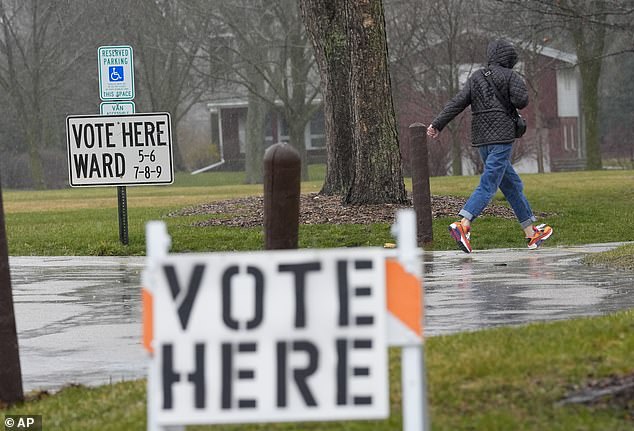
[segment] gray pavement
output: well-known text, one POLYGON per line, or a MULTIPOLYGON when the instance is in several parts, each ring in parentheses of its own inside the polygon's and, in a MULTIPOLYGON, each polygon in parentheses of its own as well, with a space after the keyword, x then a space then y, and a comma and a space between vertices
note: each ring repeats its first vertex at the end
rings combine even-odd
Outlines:
POLYGON ((531 322, 564 319, 585 316, 602 315, 634 307, 634 271, 617 271, 605 268, 590 267, 581 262, 584 255, 612 249, 619 244, 595 244, 585 246, 546 248, 533 251, 522 249, 500 249, 474 252, 470 254, 459 252, 436 252, 424 254, 425 318, 425 330, 428 335, 440 335, 498 326, 516 325, 531 322))
MULTIPOLYGON (((94 385, 138 378, 145 376, 146 356, 140 344, 140 276, 145 260, 141 257, 11 257, 10 262, 24 386, 26 391, 38 389, 54 390, 71 383, 94 385)), ((520 249, 504 249, 477 251, 469 255, 456 251, 424 252, 423 257, 425 300, 425 332, 428 337, 496 326, 605 314, 620 310, 634 308, 634 271, 616 271, 585 266, 580 261, 585 254, 614 248, 617 244, 597 244, 585 246, 546 248, 535 251, 520 249)))

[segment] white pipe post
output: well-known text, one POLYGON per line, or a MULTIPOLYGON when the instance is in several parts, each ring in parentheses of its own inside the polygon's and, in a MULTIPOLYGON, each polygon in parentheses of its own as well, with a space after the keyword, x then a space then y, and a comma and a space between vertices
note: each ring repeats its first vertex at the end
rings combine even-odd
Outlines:
MULTIPOLYGON (((142 278, 143 287, 152 293, 152 274, 158 270, 156 260, 167 256, 171 245, 171 238, 168 233, 166 223, 159 221, 151 221, 146 224, 146 263, 142 278)), ((156 421, 158 410, 158 384, 160 377, 160 370, 155 356, 151 355, 148 367, 147 389, 147 431, 184 431, 184 427, 163 427, 157 424, 156 421)), ((152 327, 155 327, 155 322, 152 322, 152 327)))
POLYGON ((220 161, 208 166, 199 169, 192 172, 191 175, 195 175, 215 168, 224 164, 225 162, 224 155, 223 140, 222 117, 222 110, 220 109, 217 111, 218 115, 218 119, 219 141, 219 149, 220 161))
MULTIPOLYGON (((420 345, 403 346, 402 351, 401 364, 402 384, 403 431, 430 431, 428 406, 427 402, 426 375, 424 355, 424 339, 420 345)), ((392 227, 392 233, 397 239, 397 258, 406 271, 421 279, 421 274, 419 256, 419 250, 417 246, 416 217, 414 209, 405 209, 397 211, 396 222, 392 227)), ((421 309, 424 310, 424 304, 421 304, 421 309)))

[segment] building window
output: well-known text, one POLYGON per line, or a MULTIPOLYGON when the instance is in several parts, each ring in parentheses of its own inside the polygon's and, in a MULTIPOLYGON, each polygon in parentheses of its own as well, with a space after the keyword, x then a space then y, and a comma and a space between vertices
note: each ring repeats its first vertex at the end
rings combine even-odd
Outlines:
POLYGON ((577 73, 575 69, 571 68, 569 69, 559 69, 556 71, 557 89, 557 99, 558 117, 579 117, 579 95, 577 73))

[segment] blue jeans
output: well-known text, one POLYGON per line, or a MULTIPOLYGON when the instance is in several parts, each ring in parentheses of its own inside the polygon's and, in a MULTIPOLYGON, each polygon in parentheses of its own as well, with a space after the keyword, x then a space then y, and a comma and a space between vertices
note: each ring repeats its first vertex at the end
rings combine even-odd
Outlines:
POLYGON ((481 176, 479 184, 465 204, 459 215, 471 221, 478 217, 490 202, 499 188, 503 193, 514 212, 522 228, 528 227, 536 220, 529 203, 523 192, 523 183, 511 163, 512 143, 507 144, 498 144, 484 145, 477 148, 484 163, 484 171, 481 176))

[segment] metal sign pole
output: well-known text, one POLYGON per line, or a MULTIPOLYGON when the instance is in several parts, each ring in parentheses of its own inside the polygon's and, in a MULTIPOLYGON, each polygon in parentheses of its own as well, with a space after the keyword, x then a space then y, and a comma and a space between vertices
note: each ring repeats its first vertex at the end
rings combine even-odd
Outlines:
MULTIPOLYGON (((403 431, 430 431, 426 384, 426 374, 424 358, 424 341, 420 345, 404 346, 402 350, 401 361, 402 385, 403 431)), ((418 255, 416 228, 416 215, 414 209, 398 210, 396 217, 396 222, 392 227, 392 233, 397 239, 397 257, 399 261, 408 272, 420 279, 420 263, 418 255)))
MULTIPOLYGON (((98 48, 98 63, 100 94, 100 99, 107 102, 100 105, 101 114, 112 115, 124 114, 130 110, 135 113, 134 98, 135 94, 134 83, 134 71, 133 50, 131 46, 102 46, 98 48), (111 109, 114 104, 116 111, 104 112, 106 108, 111 109), (111 102, 123 101, 121 106, 111 102)), ((123 245, 129 245, 128 228, 127 199, 126 186, 117 186, 119 238, 123 245)))
POLYGON ((127 191, 125 186, 118 186, 117 189, 118 209, 119 231, 119 236, 120 242, 124 245, 129 245, 128 228, 127 198, 127 191))

